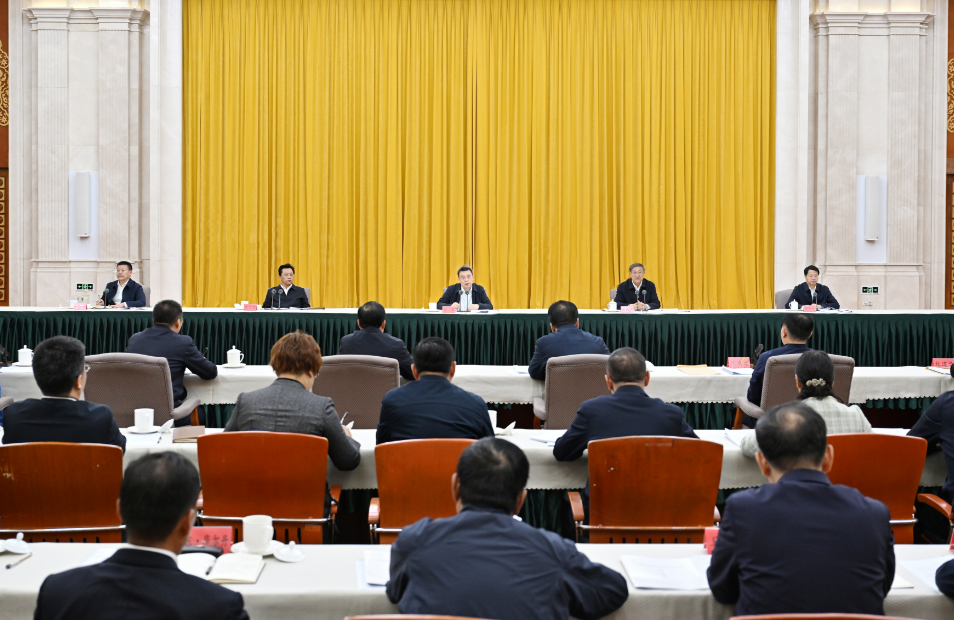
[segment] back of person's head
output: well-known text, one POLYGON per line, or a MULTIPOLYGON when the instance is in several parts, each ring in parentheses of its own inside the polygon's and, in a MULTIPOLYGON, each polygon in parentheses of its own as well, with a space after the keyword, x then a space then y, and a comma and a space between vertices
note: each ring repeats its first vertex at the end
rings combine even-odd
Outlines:
POLYGON ((802 386, 799 396, 799 401, 808 398, 824 398, 833 395, 833 386, 835 373, 834 366, 830 356, 823 351, 814 350, 803 353, 796 363, 795 373, 802 386))
POLYGON ((579 315, 577 307, 571 301, 560 300, 550 305, 548 312, 549 322, 553 327, 558 328, 568 325, 572 325, 577 322, 579 315))
POLYGON ((412 354, 414 366, 418 373, 432 372, 442 374, 449 374, 454 360, 454 349, 448 341, 438 337, 429 337, 420 341, 415 347, 412 354))
POLYGON ((820 466, 825 455, 827 443, 827 429, 824 419, 814 409, 803 403, 795 401, 773 407, 759 419, 756 425, 756 438, 759 448, 766 460, 778 471, 785 472, 804 465, 820 466))
POLYGON ((362 305, 358 310, 357 317, 362 327, 373 327, 380 328, 385 321, 386 317, 386 312, 384 306, 375 301, 369 301, 362 305))
POLYGON ((322 365, 322 357, 320 347, 312 336, 301 331, 297 331, 285 335, 274 344, 271 350, 270 364, 277 375, 286 374, 303 375, 309 372, 317 375, 322 365))
POLYGON ((36 346, 33 357, 33 374, 37 385, 45 396, 65 396, 70 393, 77 378, 83 374, 85 366, 85 346, 81 341, 67 336, 56 336, 41 342, 36 346))
POLYGON ((611 353, 607 361, 606 372, 614 384, 631 383, 644 383, 646 370, 646 361, 644 357, 638 350, 628 347, 622 347, 611 353))
POLYGON ((813 332, 814 324, 812 317, 807 314, 801 313, 785 315, 783 321, 783 325, 787 330, 791 339, 801 342, 806 342, 813 332))
POLYGON ((178 319, 183 316, 182 306, 177 302, 173 300, 162 300, 155 305, 153 309, 153 322, 155 325, 170 326, 174 325, 178 319))
POLYGON ((457 473, 460 486, 460 498, 462 504, 497 508, 509 512, 514 511, 520 495, 527 483, 529 472, 529 462, 521 449, 511 442, 495 438, 484 438, 474 443, 464 450, 458 462, 457 473))
POLYGON ((146 455, 132 462, 124 473, 120 491, 120 512, 127 529, 129 539, 134 540, 138 543, 159 543, 166 540, 186 513, 194 507, 200 491, 200 480, 197 468, 187 459, 177 452, 165 451, 146 455))

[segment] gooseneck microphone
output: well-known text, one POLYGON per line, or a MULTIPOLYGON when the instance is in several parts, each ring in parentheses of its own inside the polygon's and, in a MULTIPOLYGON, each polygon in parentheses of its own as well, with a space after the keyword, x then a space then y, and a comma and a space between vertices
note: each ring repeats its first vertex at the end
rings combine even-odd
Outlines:
MULTIPOLYGON (((642 298, 643 298, 642 302, 645 306, 646 302, 646 293, 645 289, 642 289, 641 292, 642 298)), ((644 309, 647 310, 648 310, 648 306, 644 309)))
POLYGON ((463 298, 466 293, 466 292, 462 287, 459 291, 459 303, 460 307, 459 310, 462 311, 468 311, 470 307, 465 307, 465 305, 463 301, 463 298))
POLYGON ((103 293, 103 297, 104 307, 110 306, 110 302, 107 298, 107 297, 109 293, 109 288, 108 286, 104 289, 103 293))

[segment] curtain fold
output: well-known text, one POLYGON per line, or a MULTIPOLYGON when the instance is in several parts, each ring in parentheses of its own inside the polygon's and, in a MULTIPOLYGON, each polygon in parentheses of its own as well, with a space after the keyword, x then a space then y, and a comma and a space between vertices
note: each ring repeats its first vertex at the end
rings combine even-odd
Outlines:
POLYGON ((373 298, 388 306, 422 307, 456 279, 456 268, 468 262, 497 307, 539 308, 563 297, 583 307, 601 307, 633 261, 644 263, 665 307, 697 308, 772 307, 774 262, 775 0, 186 0, 184 7, 184 304, 222 307, 243 299, 260 301, 282 262, 296 265, 296 283, 312 289, 313 306, 351 307, 373 298))

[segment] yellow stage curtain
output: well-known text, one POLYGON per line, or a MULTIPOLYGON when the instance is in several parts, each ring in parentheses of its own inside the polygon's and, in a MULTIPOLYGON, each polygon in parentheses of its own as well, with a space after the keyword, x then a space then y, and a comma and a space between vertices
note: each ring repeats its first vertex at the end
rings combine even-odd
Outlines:
POLYGON ((626 278, 630 262, 643 262, 666 308, 769 308, 773 302, 774 214, 775 0, 187 0, 184 5, 185 143, 184 300, 187 305, 218 306, 260 297, 277 280, 276 267, 287 260, 297 266, 297 284, 312 288, 313 303, 327 307, 352 306, 372 298, 390 306, 421 307, 456 280, 455 268, 468 262, 498 308, 540 308, 561 297, 588 308, 605 305, 610 289, 626 278))

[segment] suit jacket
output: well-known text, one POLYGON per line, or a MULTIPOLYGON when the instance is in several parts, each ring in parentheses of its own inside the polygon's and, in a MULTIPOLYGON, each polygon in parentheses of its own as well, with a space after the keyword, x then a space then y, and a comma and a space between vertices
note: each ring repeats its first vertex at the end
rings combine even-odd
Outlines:
POLYGON ((761 406, 761 401, 766 363, 771 357, 805 352, 811 350, 806 344, 787 344, 778 348, 763 352, 759 357, 757 361, 750 380, 750 384, 747 395, 747 399, 752 403, 758 406, 761 406))
MULTIPOLYGON (((459 302, 462 285, 458 283, 447 288, 437 304, 437 308, 442 308, 459 302)), ((476 284, 472 284, 472 303, 478 304, 480 310, 492 310, 493 306, 487 295, 485 288, 476 284)))
POLYGON ((895 560, 889 510, 883 503, 863 496, 857 489, 831 484, 824 472, 808 469, 796 469, 785 474, 778 483, 738 492, 728 498, 708 573, 709 586, 716 600, 724 604, 735 604, 735 615, 810 613, 884 614, 883 601, 891 587, 895 571, 895 560))
POLYGON ((628 584, 621 574, 602 565, 593 563, 577 550, 573 542, 554 533, 532 527, 497 509, 467 505, 457 516, 435 520, 426 518, 404 529, 391 547, 390 579, 386 590, 389 601, 397 603, 402 614, 432 614, 514 620, 566 620, 569 615, 584 620, 596 620, 618 609, 628 598, 628 584))
MULTIPOLYGON (((142 286, 130 278, 124 287, 122 295, 122 301, 129 307, 144 307, 146 304, 146 298, 142 286)), ((113 299, 118 289, 118 280, 110 282, 106 285, 107 290, 106 294, 102 297, 105 305, 109 306, 113 304, 113 299)))
POLYGON ((172 381, 175 406, 181 404, 187 397, 187 391, 183 384, 184 373, 187 368, 203 380, 210 380, 217 377, 217 366, 205 358, 195 345, 191 337, 179 334, 165 326, 153 326, 130 337, 126 352, 164 358, 168 361, 172 381))
POLYGON ((908 435, 923 438, 928 441, 928 453, 937 452, 939 443, 947 466, 948 476, 942 488, 941 495, 948 502, 954 501, 954 391, 949 391, 940 395, 909 431, 908 435))
POLYGON ((144 550, 120 548, 113 556, 99 564, 70 570, 47 577, 41 586, 34 616, 35 620, 124 620, 130 618, 145 620, 208 620, 247 620, 242 594, 180 571, 175 561, 160 553, 144 550))
POLYGON ((435 375, 423 375, 419 380, 391 390, 385 396, 382 402, 376 437, 377 444, 410 439, 447 438, 463 438, 476 439, 495 436, 484 399, 456 386, 443 377, 435 375))
MULTIPOLYGON (((803 282, 794 288, 786 304, 786 308, 793 300, 798 302, 799 309, 804 305, 812 305, 811 292, 807 283, 803 282)), ((818 305, 825 307, 838 309, 840 306, 828 287, 817 282, 815 292, 818 305)))
POLYGON ((581 354, 609 354, 610 352, 603 339, 580 329, 573 325, 566 325, 561 327, 555 332, 542 337, 537 340, 534 353, 529 365, 529 373, 532 379, 545 380, 547 363, 550 358, 581 354))
POLYGON ((646 279, 642 281, 638 298, 634 283, 630 278, 618 285, 615 300, 618 306, 632 305, 639 301, 643 301, 653 309, 657 309, 661 307, 660 301, 657 295, 654 283, 646 279), (642 295, 645 290, 645 297, 642 295))
POLYGON ((400 373, 403 378, 412 382, 414 378, 411 368, 413 361, 403 340, 385 333, 376 327, 366 327, 341 338, 338 354, 353 355, 370 355, 396 359, 399 363, 400 373))
POLYGON ((36 399, 31 398, 12 404, 5 410, 3 444, 42 442, 93 443, 112 445, 125 449, 126 439, 120 432, 110 407, 86 401, 76 401, 69 399, 50 398, 36 399))
POLYGON ((265 299, 261 306, 264 308, 271 308, 274 300, 275 306, 279 308, 290 308, 292 307, 305 308, 311 307, 305 289, 294 285, 290 287, 287 294, 280 285, 267 289, 265 299), (277 294, 273 291, 277 290, 277 294))
POLYGON ((936 572, 935 580, 938 588, 946 596, 954 598, 954 560, 946 562, 940 566, 936 572))

